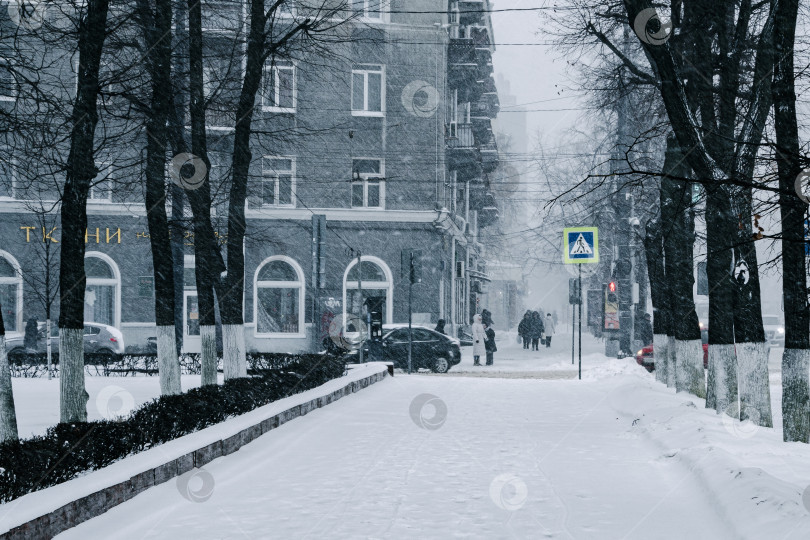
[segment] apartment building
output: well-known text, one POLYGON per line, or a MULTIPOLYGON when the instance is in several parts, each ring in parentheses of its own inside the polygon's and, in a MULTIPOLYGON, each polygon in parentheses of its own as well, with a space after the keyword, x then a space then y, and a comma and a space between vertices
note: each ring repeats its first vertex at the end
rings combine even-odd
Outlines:
MULTIPOLYGON (((245 316, 248 351, 303 351, 315 348, 332 327, 351 319, 370 298, 387 323, 408 321, 409 281, 402 271, 402 251, 421 250, 421 282, 413 285, 411 308, 415 323, 430 324, 444 318, 453 332, 470 322, 488 282, 479 231, 498 219, 497 204, 490 188, 490 176, 499 164, 491 123, 499 108, 492 72, 493 40, 488 1, 406 0, 351 0, 357 19, 339 27, 340 40, 268 60, 254 116, 245 249, 245 316)), ((141 190, 142 160, 127 147, 116 158, 98 157, 100 173, 88 201, 85 319, 121 327, 130 350, 142 348, 154 331, 154 293, 148 233, 141 190), (128 164, 106 173, 108 161, 128 164)), ((46 211, 20 184, 14 160, 5 160, 0 179, 0 293, 7 331, 22 331, 28 317, 44 318, 43 285, 45 275, 58 269, 58 204, 46 211)), ((205 74, 215 224, 223 247, 226 243, 227 182, 233 141, 233 98, 242 65, 225 55, 212 55, 206 59, 205 74)), ((210 50, 227 50, 244 19, 244 4, 235 1, 203 3, 206 43, 210 50)), ((184 278, 182 302, 184 349, 191 352, 199 348, 198 302, 194 285, 194 265, 193 231, 184 235, 184 278)), ((299 16, 291 4, 289 18, 299 16)))

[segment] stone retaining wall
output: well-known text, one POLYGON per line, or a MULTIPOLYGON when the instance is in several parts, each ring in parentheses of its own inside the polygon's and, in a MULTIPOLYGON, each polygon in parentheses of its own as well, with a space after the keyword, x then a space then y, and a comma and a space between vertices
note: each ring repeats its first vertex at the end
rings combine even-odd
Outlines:
POLYGON ((22 524, 1 535, 0 540, 16 540, 49 539, 64 531, 102 514, 111 508, 125 502, 151 487, 166 482, 195 468, 199 468, 217 458, 236 452, 242 446, 289 421, 333 402, 347 395, 358 391, 385 378, 389 372, 383 371, 349 383, 345 386, 328 394, 292 407, 243 430, 232 436, 214 442, 182 456, 133 476, 127 481, 116 484, 71 502, 54 511, 22 524))

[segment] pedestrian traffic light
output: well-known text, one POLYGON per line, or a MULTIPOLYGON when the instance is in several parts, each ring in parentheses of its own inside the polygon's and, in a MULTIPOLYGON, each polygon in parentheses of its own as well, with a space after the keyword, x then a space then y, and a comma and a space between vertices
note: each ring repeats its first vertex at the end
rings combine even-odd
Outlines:
POLYGON ((605 330, 620 330, 619 307, 619 301, 617 293, 616 295, 617 286, 616 281, 611 281, 604 289, 604 305, 603 328, 605 330))

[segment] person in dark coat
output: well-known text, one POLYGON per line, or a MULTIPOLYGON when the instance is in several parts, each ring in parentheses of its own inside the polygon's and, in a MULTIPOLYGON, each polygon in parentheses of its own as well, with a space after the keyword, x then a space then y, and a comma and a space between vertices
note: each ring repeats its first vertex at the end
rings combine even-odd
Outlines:
POLYGON ((38 342, 38 323, 36 318, 29 318, 26 324, 24 335, 24 349, 36 350, 38 342))
POLYGON ((486 337, 485 341, 486 357, 486 365, 493 365, 494 353, 497 349, 495 342, 495 332, 492 326, 486 326, 485 333, 486 337))
POLYGON ((435 331, 440 333, 442 334, 446 334, 445 327, 446 323, 444 319, 439 319, 435 328, 434 329, 435 331))
POLYGON ((523 317, 518 326, 518 333, 522 340, 523 345, 523 349, 528 349, 531 341, 530 333, 531 335, 531 311, 527 310, 523 317))
POLYGON ((531 316, 530 333, 532 349, 534 351, 539 351, 539 342, 542 337, 544 332, 544 325, 543 320, 539 312, 533 311, 531 316))

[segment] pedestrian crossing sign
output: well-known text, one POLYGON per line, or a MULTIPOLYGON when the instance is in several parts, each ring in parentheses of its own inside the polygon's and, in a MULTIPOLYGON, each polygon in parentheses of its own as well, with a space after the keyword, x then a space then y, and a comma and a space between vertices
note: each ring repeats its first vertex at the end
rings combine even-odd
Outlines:
POLYGON ((563 252, 565 264, 599 263, 598 242, 598 227, 574 227, 572 228, 565 228, 563 234, 563 252))

